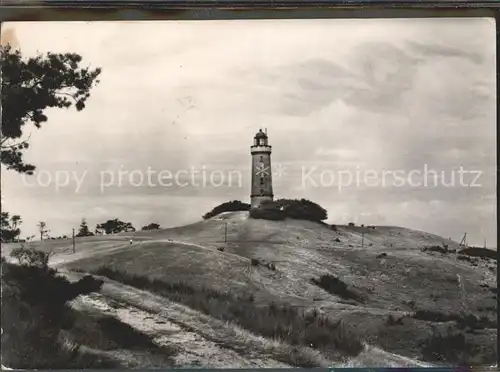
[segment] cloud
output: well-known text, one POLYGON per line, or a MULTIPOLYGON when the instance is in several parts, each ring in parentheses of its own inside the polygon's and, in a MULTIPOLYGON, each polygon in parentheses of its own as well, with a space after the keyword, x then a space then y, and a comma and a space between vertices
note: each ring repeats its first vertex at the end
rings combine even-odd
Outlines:
POLYGON ((149 223, 149 216, 167 227, 193 221, 218 203, 231 199, 248 200, 249 190, 250 144, 259 127, 268 129, 273 150, 273 163, 287 165, 288 176, 274 180, 276 196, 306 197, 325 206, 336 223, 359 219, 367 223, 385 223, 421 228, 443 234, 460 235, 465 229, 482 242, 484 234, 493 242, 496 217, 491 198, 495 193, 496 151, 495 25, 489 19, 463 19, 296 20, 183 22, 15 23, 2 28, 2 37, 11 29, 25 55, 41 51, 82 53, 85 63, 103 68, 101 84, 93 90, 86 109, 79 113, 71 110, 48 110, 49 120, 41 130, 34 130, 27 159, 45 171, 69 170, 88 174, 80 192, 75 194, 73 184, 57 191, 50 187, 29 188, 21 185, 20 176, 3 171, 2 186, 7 208, 24 216, 26 229, 42 217, 65 231, 86 215, 93 224, 106 213, 138 223, 149 223), (448 172, 460 166, 484 172, 484 186, 480 189, 350 187, 345 189, 301 187, 301 166, 332 170, 419 170, 425 165, 448 172), (128 183, 101 191, 100 174, 105 171, 117 172, 122 167, 128 171, 200 169, 230 171, 243 172, 242 187, 136 187, 128 183))

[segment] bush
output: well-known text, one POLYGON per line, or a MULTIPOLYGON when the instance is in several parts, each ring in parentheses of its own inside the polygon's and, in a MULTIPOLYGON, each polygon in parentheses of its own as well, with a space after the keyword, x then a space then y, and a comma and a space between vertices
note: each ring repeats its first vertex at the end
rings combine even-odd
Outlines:
POLYGON ((479 318, 472 314, 445 313, 437 311, 429 310, 418 310, 413 314, 413 318, 420 320, 435 322, 439 323, 444 322, 455 321, 459 329, 464 329, 468 328, 473 329, 496 328, 497 324, 495 321, 492 321, 485 317, 484 316, 479 318))
POLYGON ((349 222, 348 225, 350 227, 354 227, 355 225, 355 223, 353 222, 349 222))
POLYGON ((453 330, 441 331, 433 330, 432 334, 422 342, 422 355, 424 359, 437 362, 443 362, 457 366, 474 366, 488 364, 492 363, 496 361, 496 351, 494 347, 489 350, 481 345, 476 344, 470 341, 464 332, 453 330))
MULTIPOLYGON (((268 305, 256 304, 252 294, 237 295, 232 293, 221 293, 214 290, 200 287, 193 287, 185 283, 170 283, 155 279, 153 280, 143 276, 132 275, 104 267, 95 271, 95 274, 102 275, 129 285, 155 292, 173 301, 178 302, 216 318, 229 322, 233 322, 250 331, 268 338, 284 340, 293 346, 313 346, 327 352, 348 355, 357 355, 362 351, 363 345, 357 337, 346 329, 345 325, 339 321, 333 321, 326 316, 320 316, 312 317, 302 310, 291 306, 272 303, 268 305)), ((307 362, 300 362, 299 366, 312 366, 307 362)), ((291 356, 286 356, 285 362, 291 363, 291 356)))
MULTIPOLYGON (((75 283, 70 283, 64 278, 57 275, 57 271, 48 267, 45 262, 36 260, 45 255, 30 251, 31 257, 36 259, 31 267, 28 263, 21 265, 10 264, 2 260, 2 363, 11 368, 29 369, 34 368, 78 368, 77 347, 73 349, 67 349, 59 342, 62 330, 70 328, 74 320, 68 303, 79 295, 94 292, 100 289, 102 282, 88 276, 75 283)), ((91 363, 81 367, 92 367, 97 365, 91 363)))
POLYGON ((33 249, 29 249, 22 246, 21 247, 15 248, 11 251, 10 256, 18 260, 19 264, 23 266, 32 266, 41 268, 45 269, 48 268, 48 263, 50 258, 51 252, 44 252, 33 249))
POLYGON ((471 257, 466 255, 463 255, 459 254, 458 256, 457 254, 457 259, 463 261, 467 261, 473 263, 474 261, 475 260, 471 257))
POLYGON ((281 210, 273 206, 268 205, 264 206, 259 206, 261 207, 251 209, 249 214, 251 218, 258 219, 262 219, 276 221, 284 220, 286 218, 286 214, 281 210))
POLYGON ((340 296, 342 298, 355 300, 359 302, 363 302, 363 299, 359 295, 348 288, 347 284, 338 278, 334 276, 330 275, 323 275, 318 279, 313 278, 311 281, 314 284, 334 295, 340 296))
POLYGON ((141 228, 141 230, 146 231, 151 230, 155 230, 160 229, 160 225, 157 223, 151 223, 147 225, 146 225, 141 228))
POLYGON ((257 208, 250 209, 250 216, 257 219, 278 220, 283 220, 288 218, 318 222, 322 223, 323 220, 327 219, 327 211, 317 204, 306 199, 280 199, 273 202, 264 203, 257 208))
POLYGON ((209 212, 202 216, 203 219, 208 219, 213 217, 221 213, 226 212, 242 211, 246 211, 250 210, 250 204, 241 202, 242 201, 234 200, 232 201, 226 202, 219 205, 214 208, 209 212))
POLYGON ((251 265, 254 266, 258 266, 260 263, 261 262, 257 259, 253 258, 251 260, 251 265))
POLYGON ((447 248, 447 247, 435 245, 436 246, 430 246, 424 247, 420 250, 423 252, 429 251, 430 252, 437 252, 445 254, 449 252, 447 248))
POLYGON ((391 314, 389 314, 386 322, 388 326, 398 325, 402 325, 403 323, 403 317, 396 318, 391 314))

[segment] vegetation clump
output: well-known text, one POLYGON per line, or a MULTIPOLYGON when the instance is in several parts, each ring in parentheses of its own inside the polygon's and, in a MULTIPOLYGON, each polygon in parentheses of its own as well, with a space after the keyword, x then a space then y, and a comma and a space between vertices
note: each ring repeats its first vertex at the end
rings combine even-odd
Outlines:
POLYGON ((484 364, 485 360, 493 361, 496 360, 496 351, 495 347, 488 347, 474 343, 469 338, 465 332, 451 329, 445 330, 433 330, 432 334, 422 341, 422 357, 426 360, 438 362, 445 362, 457 366, 471 366, 484 364))
POLYGON ((287 218, 302 220, 307 220, 315 222, 321 222, 327 219, 327 211, 319 205, 307 199, 280 199, 272 202, 262 203, 258 208, 250 209, 250 217, 258 219, 277 220, 283 220, 287 218))
POLYGON ((323 275, 318 279, 315 278, 311 279, 311 282, 316 285, 325 290, 331 294, 338 296, 345 299, 351 299, 360 302, 364 302, 362 297, 355 292, 349 289, 348 285, 338 278, 332 275, 326 274, 328 275, 323 275))
POLYGON ((42 368, 50 369, 55 368, 89 368, 102 366, 102 361, 82 360, 82 356, 78 353, 79 345, 66 346, 60 342, 64 330, 70 329, 75 321, 68 303, 80 295, 98 291, 103 283, 90 275, 72 284, 47 265, 50 254, 22 248, 13 251, 12 257, 20 260, 20 264, 7 263, 2 257, 2 363, 9 368, 21 369, 42 368))
POLYGON ((141 228, 141 230, 146 231, 151 230, 155 230, 160 229, 160 225, 157 223, 151 223, 147 225, 146 225, 141 228))
POLYGON ((448 246, 444 246, 434 245, 432 246, 428 246, 421 248, 421 251, 424 252, 436 252, 445 254, 450 253, 447 247, 448 246))
POLYGON ((250 210, 250 204, 244 203, 240 201, 236 200, 226 202, 219 205, 214 208, 209 212, 208 212, 201 218, 206 219, 208 219, 213 217, 221 213, 225 212, 246 211, 250 210))
POLYGON ((413 314, 413 318, 420 320, 435 322, 439 323, 446 322, 454 321, 461 330, 466 328, 473 329, 497 328, 497 321, 492 321, 488 318, 486 316, 478 317, 473 314, 467 313, 462 314, 456 313, 446 313, 438 311, 429 310, 425 309, 424 310, 420 309, 413 314))

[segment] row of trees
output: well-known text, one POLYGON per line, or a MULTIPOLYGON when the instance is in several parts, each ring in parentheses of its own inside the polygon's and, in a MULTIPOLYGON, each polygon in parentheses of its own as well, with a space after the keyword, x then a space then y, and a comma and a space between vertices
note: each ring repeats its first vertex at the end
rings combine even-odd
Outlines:
MULTIPOLYGON (((100 224, 97 224, 94 232, 91 232, 85 219, 82 219, 79 230, 76 236, 79 237, 96 235, 101 234, 113 234, 123 232, 135 232, 136 230, 134 226, 129 222, 125 222, 115 218, 100 224)), ((152 230, 159 229, 160 225, 157 223, 150 223, 150 224, 143 226, 141 230, 152 230)))
MULTIPOLYGON (((136 230, 132 223, 122 221, 117 218, 108 220, 108 221, 96 225, 94 231, 91 231, 85 217, 81 222, 78 232, 74 235, 77 237, 82 237, 106 234, 114 234, 122 232, 135 232, 136 230)), ((21 231, 19 226, 22 224, 22 218, 18 215, 10 216, 8 212, 1 212, 0 224, 1 228, 0 233, 1 242, 29 241, 32 240, 37 236, 33 235, 21 240, 19 238, 21 231)), ((67 238, 67 235, 56 237, 51 237, 46 222, 40 221, 37 225, 40 240, 49 239, 60 239, 67 238)), ((142 231, 159 229, 160 225, 157 223, 151 223, 142 227, 142 231)))
POLYGON ((91 232, 85 219, 82 219, 78 233, 75 235, 78 237, 90 236, 102 234, 113 234, 123 232, 135 232, 136 230, 132 224, 133 223, 121 221, 117 218, 101 223, 96 225, 94 232, 91 232))
MULTIPOLYGON (((101 234, 113 234, 123 232, 135 232, 136 230, 134 226, 129 222, 125 222, 115 218, 100 224, 97 224, 94 232, 91 232, 85 219, 82 219, 78 233, 75 235, 78 237, 89 236, 101 234)), ((160 225, 157 223, 150 223, 150 224, 143 226, 141 230, 152 230, 159 229, 160 225)))

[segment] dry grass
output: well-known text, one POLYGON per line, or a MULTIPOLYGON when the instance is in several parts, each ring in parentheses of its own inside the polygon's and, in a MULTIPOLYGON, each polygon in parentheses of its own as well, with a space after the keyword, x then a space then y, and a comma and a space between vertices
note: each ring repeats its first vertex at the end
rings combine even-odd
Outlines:
MULTIPOLYGON (((336 322, 316 312, 306 312, 290 306, 273 304, 267 305, 256 305, 252 296, 240 296, 230 293, 222 293, 209 289, 192 287, 185 283, 169 283, 158 280, 151 280, 145 277, 123 273, 118 271, 103 267, 95 271, 95 275, 101 275, 120 282, 157 293, 175 302, 181 303, 218 319, 235 323, 243 328, 267 338, 284 340, 292 345, 301 346, 312 346, 330 355, 342 355, 351 356, 359 354, 364 347, 355 334, 346 330, 341 322, 336 322)), ((298 360, 296 353, 288 363, 301 363, 303 367, 311 366, 308 360, 298 360)))
MULTIPOLYGON (((86 258, 68 265, 69 268, 79 268, 87 272, 96 270, 105 262, 106 267, 118 271, 171 283, 182 282, 194 288, 209 286, 219 293, 236 293, 255 297, 254 305, 268 305, 272 302, 293 302, 296 306, 312 307, 318 301, 327 308, 332 307, 332 314, 345 320, 345 325, 359 333, 371 344, 378 345, 388 351, 411 357, 420 357, 421 342, 430 336, 432 322, 406 317, 402 323, 387 327, 388 312, 414 311, 420 309, 452 313, 463 307, 463 293, 466 292, 468 312, 477 316, 496 316, 496 299, 488 288, 481 287, 479 283, 495 281, 494 275, 486 265, 488 261, 465 256, 478 262, 460 261, 458 255, 419 251, 423 247, 447 245, 450 251, 458 249, 458 243, 424 232, 396 227, 353 227, 336 225, 336 232, 327 226, 308 221, 286 220, 278 222, 248 219, 248 213, 235 212, 184 227, 136 233, 143 239, 161 239, 127 247, 104 256, 86 258), (340 314, 339 299, 312 282, 311 278, 319 279, 323 274, 341 278, 348 289, 358 294, 365 301, 340 314), (251 259, 257 257, 263 261, 276 263, 276 272, 259 265, 251 266, 251 259), (228 242, 223 251, 217 251, 224 236, 224 223, 227 223, 228 242), (203 246, 165 243, 166 238, 203 246), (461 290, 457 284, 457 274, 461 279, 461 290), (386 257, 375 258, 382 253, 387 253, 386 257), (360 246, 364 233, 364 249, 360 246)), ((492 344, 495 340, 481 338, 481 331, 476 335, 469 335, 469 342, 492 344)), ((102 244, 113 244, 112 240, 95 242, 97 251, 102 244)))

